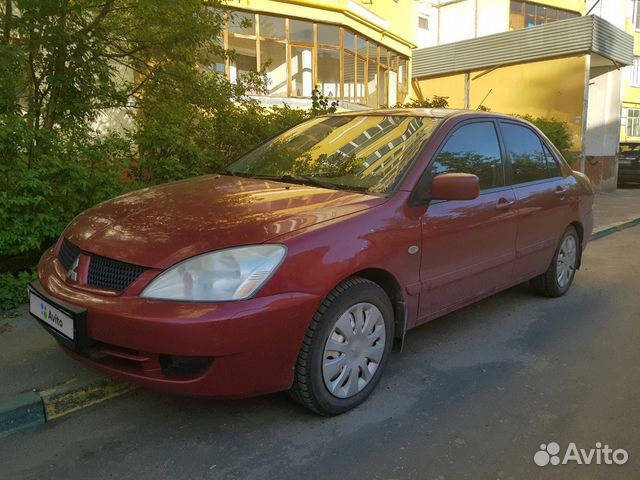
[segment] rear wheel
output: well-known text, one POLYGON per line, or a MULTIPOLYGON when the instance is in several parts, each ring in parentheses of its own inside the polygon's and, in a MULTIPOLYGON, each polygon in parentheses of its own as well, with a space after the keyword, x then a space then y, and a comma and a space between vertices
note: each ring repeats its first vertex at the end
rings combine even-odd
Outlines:
POLYGON ((573 281, 578 264, 580 243, 578 234, 575 227, 571 226, 567 228, 557 249, 553 260, 547 271, 543 274, 531 280, 531 285, 538 294, 550 297, 558 297, 565 294, 569 289, 573 281))
POLYGON ((315 315, 305 337, 296 366, 294 383, 290 392, 293 398, 307 408, 321 415, 336 415, 353 408, 363 402, 377 385, 388 359, 393 341, 393 310, 389 298, 381 287, 366 279, 356 277, 346 281, 337 287, 328 295, 315 315))

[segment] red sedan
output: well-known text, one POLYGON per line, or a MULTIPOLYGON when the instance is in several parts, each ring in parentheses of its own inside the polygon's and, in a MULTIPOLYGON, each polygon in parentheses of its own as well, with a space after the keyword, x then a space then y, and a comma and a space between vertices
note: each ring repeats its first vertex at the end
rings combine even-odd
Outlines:
POLYGON ((394 344, 399 345, 409 329, 527 280, 536 292, 550 297, 563 295, 570 288, 592 229, 593 192, 588 178, 572 170, 547 138, 531 124, 510 117, 480 112, 441 110, 381 110, 323 116, 304 122, 250 151, 219 173, 142 190, 102 203, 75 218, 55 245, 43 255, 38 268, 39 280, 30 287, 30 311, 74 358, 109 374, 150 387, 181 394, 217 397, 242 397, 287 389, 305 407, 324 415, 339 414, 361 403, 377 385, 394 344))

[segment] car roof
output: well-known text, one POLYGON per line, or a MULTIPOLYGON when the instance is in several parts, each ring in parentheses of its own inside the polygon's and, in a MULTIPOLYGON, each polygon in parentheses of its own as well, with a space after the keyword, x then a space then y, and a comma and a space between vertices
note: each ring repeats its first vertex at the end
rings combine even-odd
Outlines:
POLYGON ((391 115, 396 116, 414 116, 438 118, 443 119, 455 116, 468 117, 485 117, 506 118, 520 121, 524 123, 523 120, 506 115, 488 112, 480 110, 448 109, 440 108, 385 108, 383 109, 371 109, 336 113, 333 115, 346 116, 387 116, 391 115))

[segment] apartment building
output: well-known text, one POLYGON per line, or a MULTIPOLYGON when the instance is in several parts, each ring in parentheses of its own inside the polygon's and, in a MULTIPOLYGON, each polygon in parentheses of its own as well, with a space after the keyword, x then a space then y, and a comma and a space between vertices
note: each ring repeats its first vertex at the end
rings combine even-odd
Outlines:
POLYGON ((626 26, 625 30, 634 37, 634 58, 633 65, 626 68, 626 75, 623 76, 622 95, 622 107, 621 124, 620 141, 626 143, 640 143, 640 0, 630 0, 626 11, 631 14, 626 19, 626 26))
POLYGON ((284 101, 290 105, 309 106, 313 88, 317 86, 323 94, 340 101, 341 107, 355 109, 402 103, 409 95, 409 68, 411 52, 417 45, 417 31, 407 25, 415 17, 419 4, 413 0, 334 0, 330 1, 302 0, 229 0, 228 5, 234 11, 220 40, 227 49, 235 50, 236 56, 231 60, 220 59, 215 68, 233 81, 240 75, 249 71, 265 71, 269 83, 266 95, 257 96, 264 103, 280 104, 284 101))

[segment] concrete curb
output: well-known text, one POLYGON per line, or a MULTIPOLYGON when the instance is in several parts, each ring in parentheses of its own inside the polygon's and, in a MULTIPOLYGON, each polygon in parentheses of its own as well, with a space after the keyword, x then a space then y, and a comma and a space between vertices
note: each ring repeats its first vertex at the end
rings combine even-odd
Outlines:
POLYGON ((640 217, 608 225, 594 230, 591 237, 591 240, 596 240, 607 236, 612 234, 637 225, 640 225, 640 217))
POLYGON ((56 387, 38 392, 28 392, 21 394, 14 398, 0 402, 0 439, 26 429, 33 428, 52 420, 60 418, 68 414, 125 394, 135 389, 133 385, 105 377, 89 382, 81 383, 75 379, 56 387))

